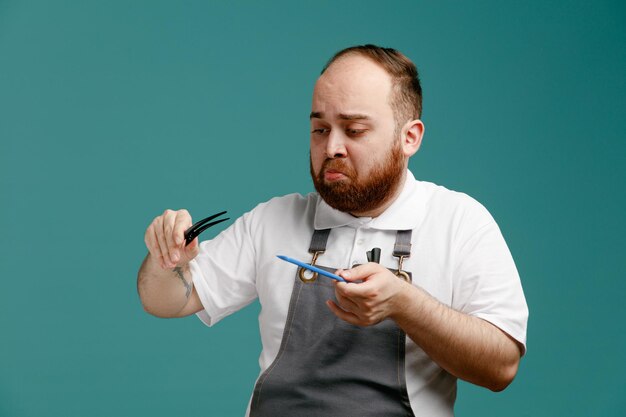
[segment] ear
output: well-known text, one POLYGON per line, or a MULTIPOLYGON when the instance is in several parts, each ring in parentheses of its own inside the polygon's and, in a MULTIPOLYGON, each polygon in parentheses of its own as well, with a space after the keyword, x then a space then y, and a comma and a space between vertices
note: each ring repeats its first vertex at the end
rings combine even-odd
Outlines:
POLYGON ((425 127, 421 120, 416 119, 406 123, 403 127, 401 133, 401 141, 404 154, 409 157, 415 154, 418 150, 421 144, 424 133, 425 127))

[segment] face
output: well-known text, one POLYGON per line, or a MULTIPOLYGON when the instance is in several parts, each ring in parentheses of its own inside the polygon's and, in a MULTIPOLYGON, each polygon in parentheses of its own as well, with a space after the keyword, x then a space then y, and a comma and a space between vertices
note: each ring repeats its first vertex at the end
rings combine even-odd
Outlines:
POLYGON ((349 56, 341 58, 330 66, 318 80, 314 88, 311 118, 311 174, 316 190, 331 207, 360 216, 371 216, 387 205, 399 191, 399 187, 404 178, 408 156, 404 152, 396 127, 393 111, 389 103, 389 96, 392 86, 390 76, 378 65, 366 58, 359 56, 349 56))

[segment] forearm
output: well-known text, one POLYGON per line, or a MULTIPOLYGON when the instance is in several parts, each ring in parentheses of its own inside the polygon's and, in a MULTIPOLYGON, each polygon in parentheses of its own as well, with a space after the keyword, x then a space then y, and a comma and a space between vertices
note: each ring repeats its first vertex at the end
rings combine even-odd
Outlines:
POLYGON ((138 272, 137 286, 139 295, 145 311, 153 315, 160 317, 178 317, 185 306, 186 306, 193 291, 193 284, 188 264, 182 267, 178 266, 171 269, 164 269, 148 254, 144 260, 138 272))
POLYGON ((452 374, 466 381, 497 391, 504 389, 513 379, 517 371, 520 357, 520 352, 516 343, 499 329, 484 320, 461 313, 442 304, 420 288, 408 284, 400 300, 400 307, 397 314, 392 317, 414 342, 419 346, 438 364, 452 374))

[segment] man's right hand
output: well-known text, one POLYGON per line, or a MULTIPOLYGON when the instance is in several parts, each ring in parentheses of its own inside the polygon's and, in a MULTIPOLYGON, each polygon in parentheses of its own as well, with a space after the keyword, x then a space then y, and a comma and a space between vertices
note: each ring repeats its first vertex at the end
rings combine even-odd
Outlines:
POLYGON ((162 269, 171 269, 177 266, 182 266, 186 265, 197 256, 199 251, 198 242, 198 238, 194 239, 188 246, 185 246, 184 231, 193 225, 191 216, 187 210, 183 209, 175 211, 168 209, 161 215, 156 217, 149 226, 146 231, 144 239, 152 260, 158 263, 162 269))

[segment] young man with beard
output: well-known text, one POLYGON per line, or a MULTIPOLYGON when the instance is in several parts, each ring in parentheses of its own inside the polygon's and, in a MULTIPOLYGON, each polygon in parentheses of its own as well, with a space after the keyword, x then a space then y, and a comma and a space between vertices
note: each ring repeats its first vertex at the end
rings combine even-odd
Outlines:
POLYGON ((513 380, 525 348, 526 326, 528 312, 516 268, 498 227, 485 208, 469 197, 430 183, 417 181, 407 168, 409 159, 419 148, 424 131, 421 115, 421 89, 416 68, 410 60, 396 50, 367 45, 342 50, 332 58, 315 85, 311 112, 310 167, 316 193, 278 197, 256 207, 211 241, 184 246, 183 232, 193 223, 187 210, 167 211, 149 225, 145 238, 149 253, 139 272, 138 289, 146 312, 162 317, 182 317, 195 313, 210 326, 259 297, 262 308, 259 319, 263 349, 260 359, 261 370, 247 412, 254 417, 287 415, 302 416, 449 416, 453 414, 457 377, 499 392, 513 380), (276 258, 277 253, 304 260, 341 275, 348 283, 335 282, 325 277, 308 274, 276 258), (382 249, 379 262, 368 262, 366 253, 374 247, 382 249))

